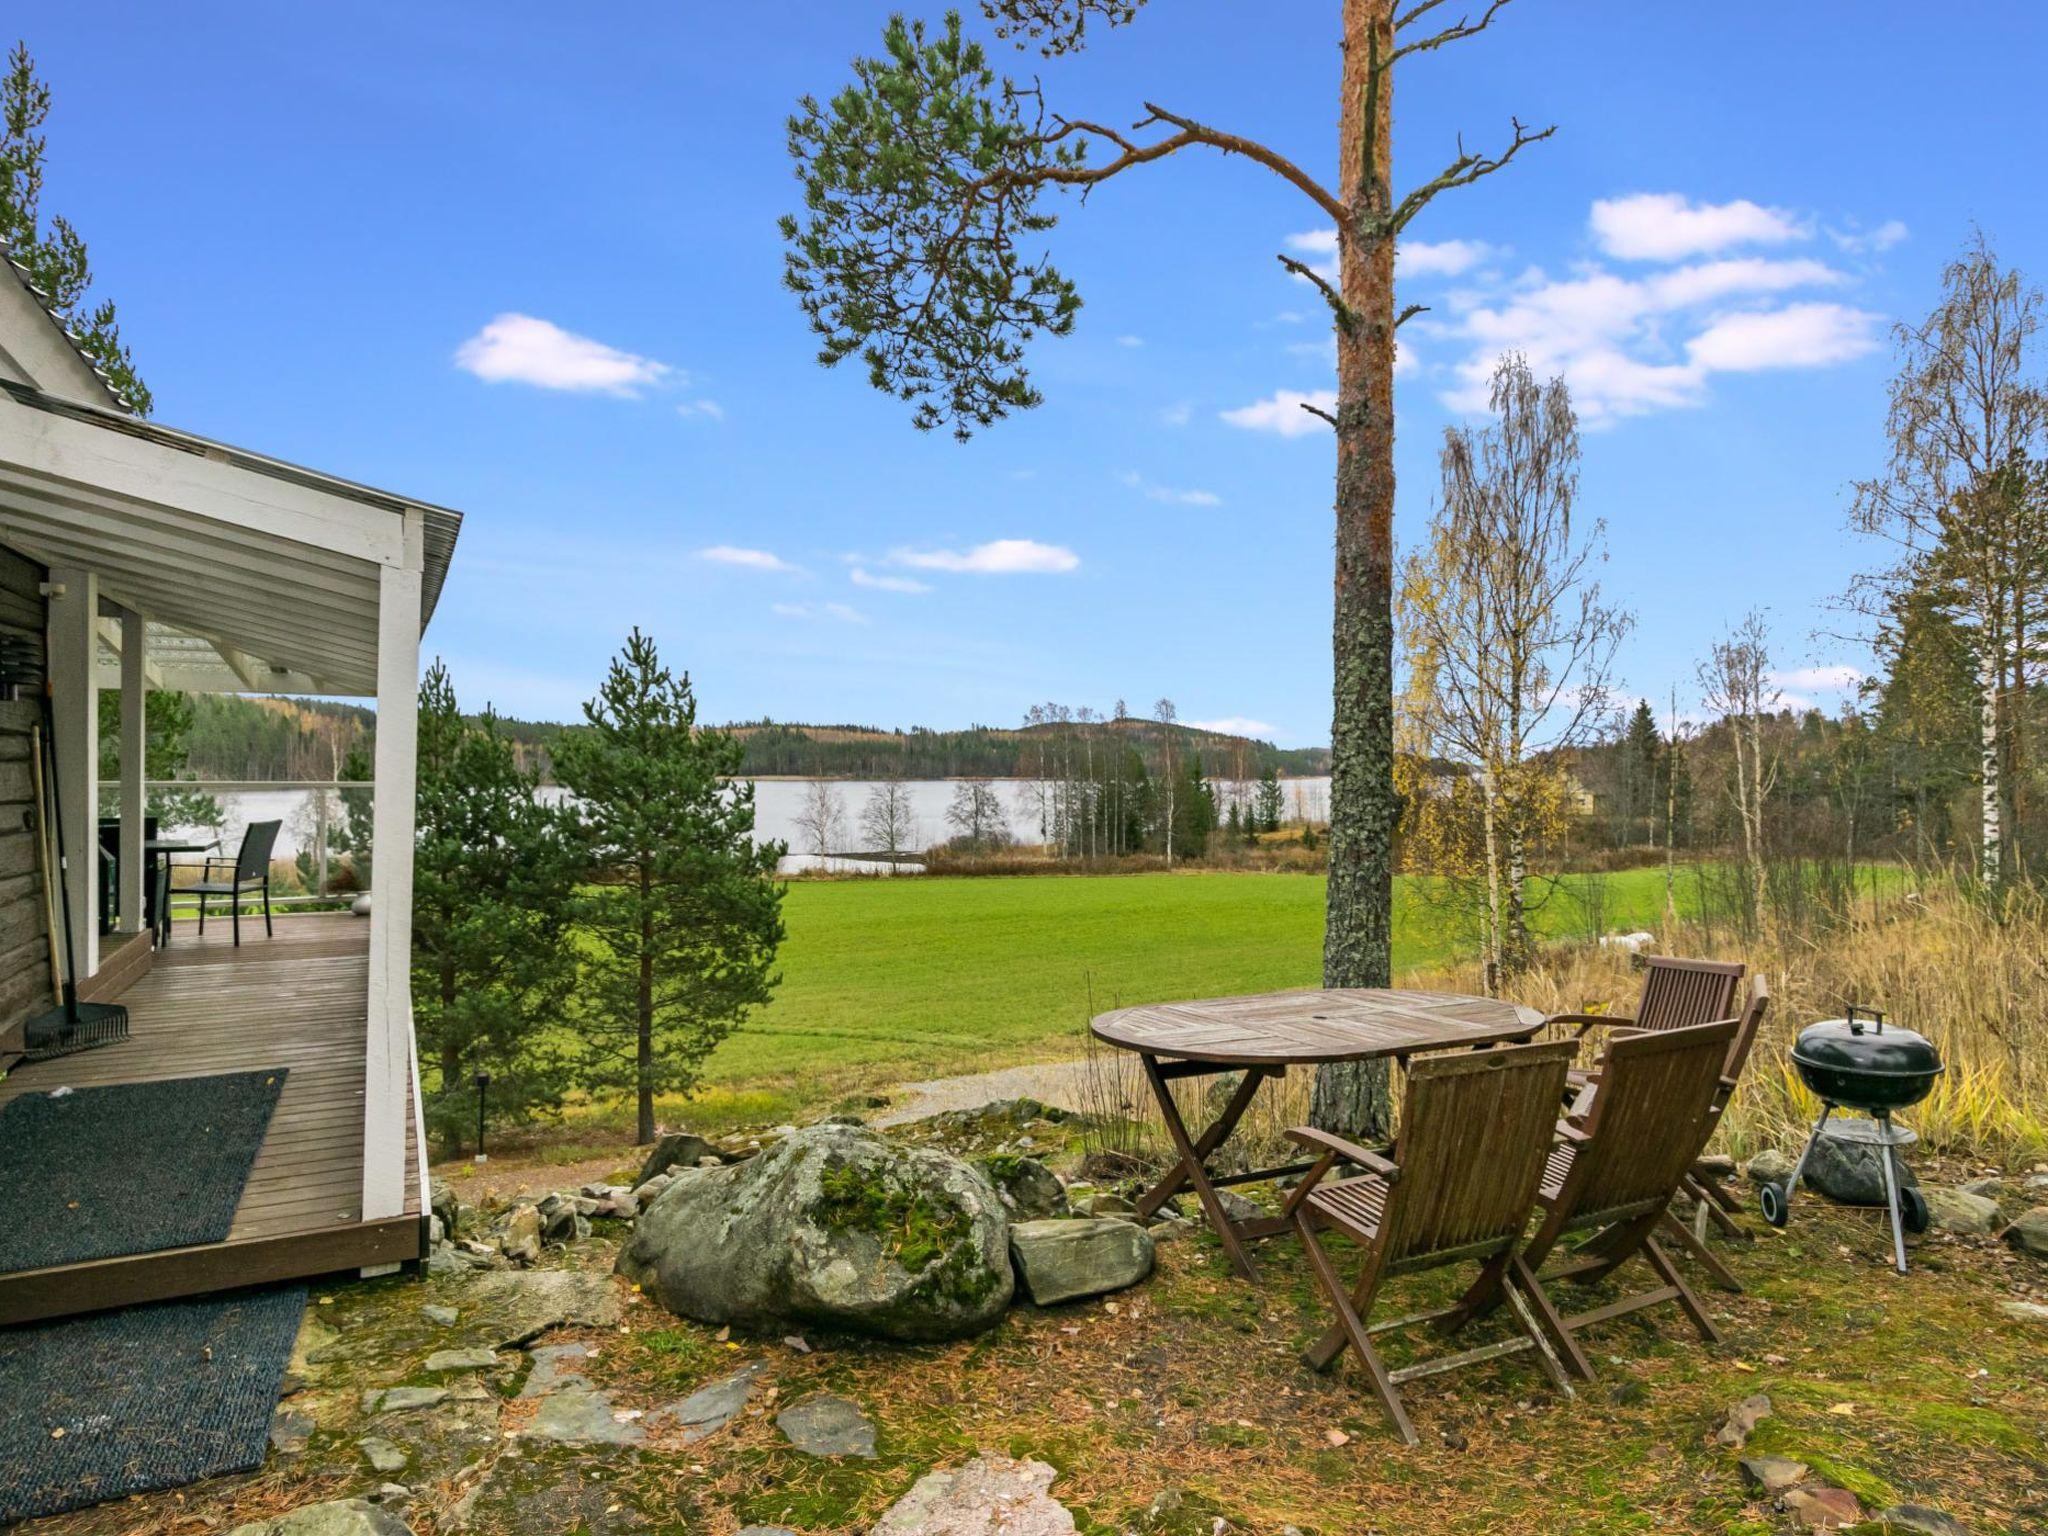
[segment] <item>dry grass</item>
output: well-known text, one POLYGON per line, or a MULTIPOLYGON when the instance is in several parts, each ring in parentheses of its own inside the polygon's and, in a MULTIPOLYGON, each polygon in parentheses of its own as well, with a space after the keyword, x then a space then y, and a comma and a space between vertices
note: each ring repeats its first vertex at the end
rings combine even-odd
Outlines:
MULTIPOLYGON (((2030 894, 2011 898, 2005 922, 1994 921, 1983 905, 1946 882, 1928 881, 1925 890, 1857 909, 1819 932, 1783 929, 1744 942, 1698 924, 1681 924, 1662 936, 1666 953, 1740 958, 1770 982, 1774 1002, 1720 1136, 1726 1149, 1742 1157, 1768 1146, 1797 1149, 1820 1109, 1798 1079, 1788 1053, 1799 1028, 1817 1019, 1839 1016, 1849 1002, 1884 1008, 1888 1018, 1932 1038, 1948 1067, 1932 1095, 1905 1117, 1930 1148, 1958 1158, 2016 1167, 2048 1154, 2048 901, 2030 894)), ((1546 947, 1535 970, 1514 984, 1514 998, 1548 1012, 1630 1010, 1641 982, 1627 954, 1574 943, 1546 947)), ((1138 1118, 1090 1135, 1116 1151, 1164 1149, 1134 1062, 1122 1054, 1097 1051, 1090 1110, 1138 1118)), ((1281 1132, 1307 1118, 1310 1074, 1298 1073, 1258 1098, 1224 1154, 1266 1160, 1281 1150, 1281 1132)), ((1476 962, 1415 971, 1399 979, 1403 985, 1469 992, 1484 990, 1476 962)), ((1177 1085, 1175 1093, 1192 1127, 1214 1118, 1204 1101, 1214 1079, 1177 1085)))

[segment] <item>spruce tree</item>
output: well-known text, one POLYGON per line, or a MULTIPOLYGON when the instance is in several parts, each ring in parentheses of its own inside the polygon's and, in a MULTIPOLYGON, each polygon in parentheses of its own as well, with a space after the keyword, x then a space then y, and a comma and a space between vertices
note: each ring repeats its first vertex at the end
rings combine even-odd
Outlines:
POLYGON ((730 780, 740 769, 742 746, 727 732, 697 728, 697 705, 688 675, 674 675, 660 662, 655 644, 635 628, 595 698, 583 707, 588 728, 564 735, 555 755, 556 778, 578 802, 594 877, 576 905, 585 951, 581 1025, 584 1081, 597 1090, 630 1090, 637 1102, 637 1138, 643 1144, 655 1139, 655 1096, 692 1092, 705 1058, 781 980, 772 967, 784 930, 779 911, 783 890, 772 877, 784 845, 754 843, 754 786, 730 780))
POLYGON ((420 687, 417 806, 413 914, 413 1005, 429 1124, 445 1157, 460 1154, 476 1108, 475 1074, 489 1073, 488 1104, 494 1122, 522 1122, 556 1108, 571 1080, 568 1064, 549 1039, 577 977, 568 926, 582 859, 569 817, 537 799, 537 775, 521 769, 492 712, 465 721, 445 666, 436 660, 420 687))

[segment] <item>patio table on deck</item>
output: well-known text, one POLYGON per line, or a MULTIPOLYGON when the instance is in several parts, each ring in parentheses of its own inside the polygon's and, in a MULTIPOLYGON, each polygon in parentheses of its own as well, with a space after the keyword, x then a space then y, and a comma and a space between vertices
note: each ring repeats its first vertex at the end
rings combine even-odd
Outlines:
POLYGON ((1282 1078, 1290 1067, 1385 1059, 1401 1062, 1420 1052, 1525 1041, 1543 1026, 1541 1012, 1490 997, 1393 989, 1340 989, 1285 992, 1129 1007, 1100 1015, 1091 1022, 1091 1032, 1106 1044, 1137 1053, 1179 1159, 1137 1204, 1139 1219, 1147 1219, 1185 1185, 1191 1185, 1213 1229, 1240 1273, 1256 1282, 1258 1274, 1244 1243, 1288 1229, 1280 1217, 1237 1222, 1223 1210, 1217 1187, 1263 1181, 1307 1170, 1309 1162, 1214 1177, 1205 1166, 1235 1128, 1265 1080, 1282 1078), (1191 1136, 1169 1090, 1172 1081, 1241 1072, 1244 1077, 1217 1118, 1198 1136, 1191 1136))

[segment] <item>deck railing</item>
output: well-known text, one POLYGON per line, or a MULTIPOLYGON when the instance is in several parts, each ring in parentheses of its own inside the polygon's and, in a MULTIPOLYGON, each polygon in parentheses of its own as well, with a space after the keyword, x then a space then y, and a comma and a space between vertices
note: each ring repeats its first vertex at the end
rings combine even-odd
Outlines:
MULTIPOLYGON (((352 873, 372 854, 370 818, 366 806, 361 814, 349 814, 341 795, 358 792, 367 797, 374 789, 374 780, 309 780, 149 779, 143 784, 153 803, 163 794, 205 795, 220 803, 223 818, 218 826, 189 826, 160 821, 159 836, 190 836, 195 841, 218 837, 220 856, 233 857, 244 826, 251 821, 277 819, 284 822, 273 855, 273 907, 327 905, 368 887, 368 880, 355 879, 339 892, 333 887, 345 859, 352 873), (302 889, 277 893, 279 866, 285 866, 302 889), (345 851, 335 849, 336 833, 345 823, 353 846, 345 851)), ((101 779, 101 814, 117 814, 119 780, 101 779)), ((191 912, 196 903, 177 901, 178 887, 173 886, 173 910, 191 912)), ((174 867, 197 867, 197 854, 174 858, 174 867)))

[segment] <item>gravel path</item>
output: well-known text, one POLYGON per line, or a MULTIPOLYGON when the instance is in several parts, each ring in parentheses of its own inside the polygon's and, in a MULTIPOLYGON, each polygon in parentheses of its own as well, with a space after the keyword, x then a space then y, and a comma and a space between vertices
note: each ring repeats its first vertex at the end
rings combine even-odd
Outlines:
POLYGON ((1086 1059, 1005 1068, 997 1071, 902 1084, 892 1091, 890 1106, 871 1117, 869 1123, 882 1127, 899 1125, 948 1111, 975 1108, 999 1100, 1030 1097, 1050 1105, 1077 1111, 1088 1108, 1086 1092, 1090 1064, 1086 1059))

